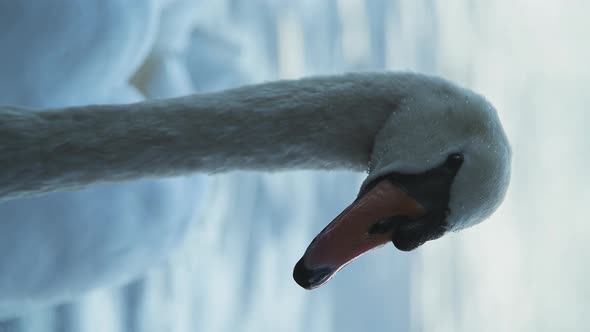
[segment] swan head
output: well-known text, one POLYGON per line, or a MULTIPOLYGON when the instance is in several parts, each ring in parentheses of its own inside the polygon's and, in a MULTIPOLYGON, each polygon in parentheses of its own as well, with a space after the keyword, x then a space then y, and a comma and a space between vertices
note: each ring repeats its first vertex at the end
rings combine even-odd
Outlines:
POLYGON ((398 80, 390 83, 397 85, 392 93, 396 106, 375 137, 370 159, 369 174, 362 185, 357 199, 321 232, 316 237, 294 269, 294 279, 304 288, 311 289, 322 285, 344 266, 363 253, 392 241, 399 250, 410 251, 430 240, 436 239, 449 232, 461 230, 483 221, 495 211, 502 201, 508 186, 510 175, 511 149, 494 107, 482 96, 442 79, 408 73, 402 87, 398 80))

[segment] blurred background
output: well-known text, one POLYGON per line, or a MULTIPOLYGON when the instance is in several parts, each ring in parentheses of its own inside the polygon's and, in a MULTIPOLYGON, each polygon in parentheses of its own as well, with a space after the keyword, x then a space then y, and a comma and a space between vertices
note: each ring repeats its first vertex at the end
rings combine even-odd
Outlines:
MULTIPOLYGON (((109 240, 114 237, 154 259, 141 275, 131 275, 110 286, 97 288, 65 303, 39 306, 31 302, 13 309, 0 301, 0 331, 435 331, 586 331, 590 300, 590 271, 586 266, 590 256, 590 227, 582 205, 589 201, 587 110, 590 99, 590 44, 586 42, 590 27, 587 18, 590 6, 588 1, 348 0, 143 0, 125 1, 56 0, 48 2, 0 0, 0 103, 43 108, 96 103, 122 103, 224 89, 268 80, 364 70, 409 70, 439 75, 484 94, 497 108, 513 147, 512 183, 504 203, 491 219, 471 229, 430 242, 412 253, 402 253, 389 246, 364 256, 345 268, 328 284, 311 292, 300 289, 291 278, 292 268, 316 233, 354 199, 364 175, 344 172, 237 173, 142 181, 0 203, 0 233, 26 224, 28 231, 56 237, 54 243, 75 247, 78 236, 87 244, 97 223, 104 226, 109 240), (155 234, 149 226, 174 219, 182 226, 170 234, 155 234), (157 252, 144 249, 157 242, 157 252)), ((15 271, 0 270, 0 281, 12 278, 15 271)), ((18 255, 7 248, 3 255, 18 255)))

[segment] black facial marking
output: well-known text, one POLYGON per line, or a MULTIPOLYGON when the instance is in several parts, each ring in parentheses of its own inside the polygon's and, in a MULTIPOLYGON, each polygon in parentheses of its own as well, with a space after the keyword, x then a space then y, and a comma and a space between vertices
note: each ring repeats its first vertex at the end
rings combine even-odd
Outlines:
POLYGON ((426 215, 426 216, 417 220, 412 220, 399 225, 393 236, 392 241, 396 248, 403 251, 411 251, 422 245, 426 242, 432 240, 442 237, 446 233, 447 228, 443 218, 441 223, 440 217, 435 217, 431 215, 426 215))
MULTIPOLYGON (((450 190, 452 183, 464 160, 462 153, 454 153, 449 155, 445 162, 438 166, 425 172, 416 174, 394 173, 378 178, 364 188, 359 195, 361 196, 382 180, 387 180, 406 192, 411 197, 421 204, 428 213, 418 219, 398 219, 391 223, 393 227, 397 227, 393 233, 392 242, 399 250, 408 251, 413 250, 427 241, 439 238, 447 232, 449 228, 446 219, 452 213, 449 208, 450 190)), ((387 227, 383 225, 378 225, 381 221, 371 227, 380 230, 387 227)), ((393 219, 389 218, 382 222, 388 221, 393 219)))

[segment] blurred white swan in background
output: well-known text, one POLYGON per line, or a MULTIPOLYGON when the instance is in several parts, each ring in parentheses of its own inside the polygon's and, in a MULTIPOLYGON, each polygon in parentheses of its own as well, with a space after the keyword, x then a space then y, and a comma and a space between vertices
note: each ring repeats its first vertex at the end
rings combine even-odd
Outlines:
MULTIPOLYGON (((5 295, 0 302, 0 320, 22 315, 56 300, 74 300, 71 306, 80 311, 89 305, 90 299, 76 296, 89 288, 96 288, 108 281, 118 284, 145 269, 144 262, 160 266, 185 235, 190 224, 203 212, 204 194, 209 191, 211 180, 204 175, 170 179, 154 179, 97 186, 81 190, 7 201, 0 203, 0 251, 12 253, 1 257, 0 268, 11 267, 11 274, 0 273, 0 293, 5 295), (18 285, 24 293, 37 294, 37 298, 13 297, 7 298, 13 285, 18 285), (56 275, 46 274, 40 279, 35 273, 49 270, 60 271, 56 275), (105 227, 100 230, 90 227, 99 222, 105 227), (167 233, 161 235, 162 221, 166 223, 167 233)), ((0 44, 3 50, 0 54, 0 104, 40 108, 60 107, 97 103, 127 103, 152 98, 191 92, 195 89, 178 77, 179 67, 176 60, 189 40, 194 18, 212 13, 208 5, 200 9, 206 1, 164 0, 97 1, 75 0, 58 0, 46 3, 23 1, 0 3, 0 44), (143 73, 141 92, 129 82, 150 57, 150 73, 143 73), (173 37, 164 35, 166 31, 174 31, 173 37), (163 85, 169 90, 156 90, 163 85), (184 13, 180 19, 174 13, 184 13), (175 53, 176 57, 171 57, 167 52, 175 53)), ((226 67, 231 76, 232 63, 226 67)), ((223 25, 223 18, 216 21, 223 25)), ((229 73, 220 73, 224 78, 229 73)))
MULTIPOLYGON (((489 216, 501 202, 509 180, 510 148, 493 107, 479 95, 438 78, 409 73, 362 73, 266 83, 214 93, 132 104, 84 106, 39 111, 14 107, 0 107, 0 198, 7 199, 84 187, 90 184, 179 175, 197 171, 211 173, 236 170, 335 169, 370 170, 358 199, 345 212, 318 235, 294 271, 295 280, 306 289, 316 287, 327 281, 334 273, 363 252, 390 241, 402 250, 410 250, 449 231, 471 226, 489 216)), ((81 257, 76 253, 55 253, 68 256, 67 269, 62 270, 64 263, 23 266, 22 260, 0 259, 0 270, 24 273, 28 277, 0 284, 0 302, 9 305, 10 301, 55 299, 101 284, 111 284, 137 274, 152 263, 149 256, 130 257, 125 272, 117 273, 116 260, 134 248, 124 246, 115 251, 104 252, 98 247, 87 248, 94 257, 81 257), (76 273, 62 273, 76 270, 76 264, 98 266, 93 277, 75 281, 76 273), (57 275, 61 280, 57 287, 38 287, 57 275), (73 292, 69 285, 78 285, 73 292)), ((164 236, 173 229, 164 222, 155 232, 164 236)), ((0 242, 7 252, 15 241, 7 237, 0 242)), ((88 233, 102 233, 104 225, 94 223, 88 233)), ((7 224, 19 227, 17 221, 7 224)))

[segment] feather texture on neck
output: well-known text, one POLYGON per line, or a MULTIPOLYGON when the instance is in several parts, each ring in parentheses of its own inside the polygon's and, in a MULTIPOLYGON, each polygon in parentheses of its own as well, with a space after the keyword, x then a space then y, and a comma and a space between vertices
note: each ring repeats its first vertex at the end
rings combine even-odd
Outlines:
POLYGON ((212 173, 236 170, 333 169, 366 170, 369 161, 374 138, 380 127, 395 109, 396 101, 403 96, 404 79, 412 74, 398 74, 398 79, 392 79, 392 74, 369 73, 274 82, 238 88, 221 92, 124 105, 98 105, 49 110, 32 110, 9 107, 0 108, 0 199, 4 199, 60 190, 70 190, 96 183, 122 181, 146 177, 156 177, 180 175, 198 171, 212 173))

